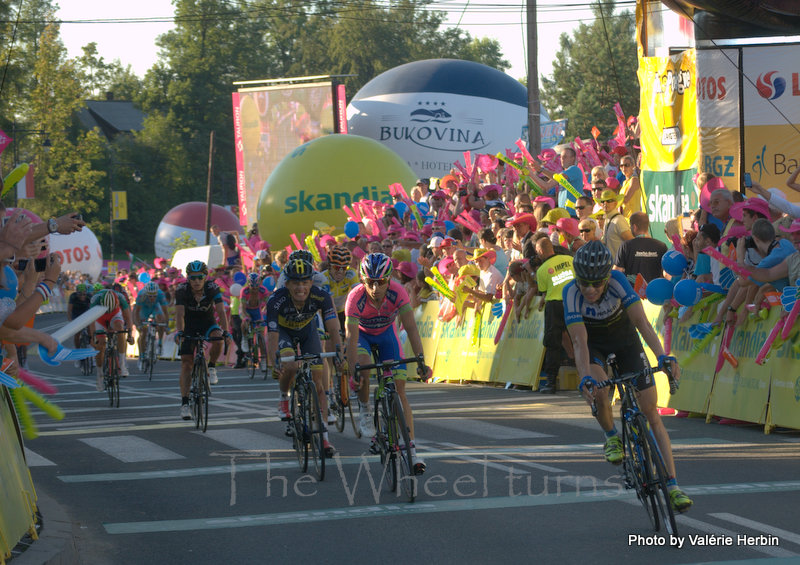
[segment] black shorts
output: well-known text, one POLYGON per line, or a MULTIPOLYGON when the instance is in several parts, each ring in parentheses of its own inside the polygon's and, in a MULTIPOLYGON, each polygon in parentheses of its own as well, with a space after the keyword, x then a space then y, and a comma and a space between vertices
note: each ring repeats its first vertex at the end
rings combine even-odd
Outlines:
MULTIPOLYGON (((609 354, 614 353, 616 357, 617 368, 620 374, 638 372, 650 366, 649 362, 642 346, 638 333, 633 328, 630 332, 613 332, 613 336, 607 334, 606 339, 594 339, 590 336, 588 342, 591 364, 600 365, 606 372, 608 368, 606 361, 609 354)), ((639 377, 635 383, 635 388, 640 391, 653 387, 655 382, 651 373, 639 377)))
POLYGON ((299 344, 301 353, 306 354, 317 354, 322 352, 320 337, 318 329, 316 324, 310 323, 299 330, 289 330, 279 325, 278 332, 278 348, 281 355, 285 355, 289 354, 289 350, 295 351, 295 343, 299 344))

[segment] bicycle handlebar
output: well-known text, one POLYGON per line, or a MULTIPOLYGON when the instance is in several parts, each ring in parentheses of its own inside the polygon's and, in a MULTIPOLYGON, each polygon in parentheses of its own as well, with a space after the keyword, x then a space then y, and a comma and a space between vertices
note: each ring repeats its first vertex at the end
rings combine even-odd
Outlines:
POLYGON ((114 336, 114 335, 127 333, 131 330, 127 329, 122 329, 124 330, 96 330, 95 333, 97 335, 107 335, 114 336))
POLYGON ((423 358, 420 354, 420 356, 410 358, 395 360, 391 360, 373 364, 363 365, 355 364, 354 372, 365 370, 380 369, 391 369, 402 364, 413 363, 423 363, 423 358))
POLYGON ((629 383, 637 379, 641 376, 653 375, 658 372, 663 371, 667 376, 671 395, 675 394, 679 387, 679 383, 672 376, 671 368, 668 365, 662 368, 660 367, 647 367, 637 372, 633 372, 622 374, 617 377, 612 377, 600 382, 591 383, 587 383, 587 387, 591 389, 592 385, 598 388, 604 388, 624 383, 629 383))
POLYGON ((321 352, 323 353, 307 354, 287 356, 282 356, 279 358, 281 363, 286 363, 298 361, 308 361, 321 359, 328 358, 335 358, 339 356, 338 352, 321 352))

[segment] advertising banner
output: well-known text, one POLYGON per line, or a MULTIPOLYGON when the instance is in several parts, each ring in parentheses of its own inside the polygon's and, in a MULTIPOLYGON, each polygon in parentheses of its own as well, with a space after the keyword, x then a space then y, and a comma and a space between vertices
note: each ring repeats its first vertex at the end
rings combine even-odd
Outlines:
POLYGON ((800 354, 794 350, 796 342, 800 342, 796 334, 795 337, 776 350, 772 351, 765 366, 769 369, 771 377, 769 401, 770 405, 770 412, 769 425, 796 429, 800 429, 800 354))

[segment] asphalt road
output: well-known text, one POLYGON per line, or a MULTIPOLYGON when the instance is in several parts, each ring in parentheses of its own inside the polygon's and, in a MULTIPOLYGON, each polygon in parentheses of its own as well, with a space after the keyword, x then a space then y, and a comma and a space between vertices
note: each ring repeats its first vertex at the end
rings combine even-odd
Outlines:
MULTIPOLYGON (((604 462, 601 451, 602 434, 575 391, 549 396, 482 386, 410 385, 419 446, 429 469, 419 480, 419 498, 412 505, 380 485, 381 466, 347 425, 344 433, 330 432, 339 454, 329 463, 323 483, 301 473, 277 412, 278 389, 275 381, 251 380, 242 370, 220 369, 220 383, 213 388, 208 432, 200 433, 178 416, 177 362, 160 361, 152 382, 136 374, 134 361, 128 360, 132 375, 122 382, 120 408, 109 408, 106 394, 95 392, 94 377, 82 377, 72 365, 51 368, 32 358, 30 367, 60 388, 54 400, 67 414, 61 422, 36 414, 41 436, 26 445, 36 488, 58 501, 76 525, 78 554, 85 564, 171 563, 408 563, 422 560, 439 564, 503 562, 540 563, 701 563, 767 559, 800 563, 800 529, 795 516, 800 500, 798 432, 764 434, 760 427, 724 426, 699 419, 665 418, 673 441, 681 485, 696 503, 677 523, 684 547, 678 549, 654 534, 640 503, 620 485, 619 469, 604 462)), ((36 326, 53 327, 62 321, 57 314, 38 318, 36 326)))

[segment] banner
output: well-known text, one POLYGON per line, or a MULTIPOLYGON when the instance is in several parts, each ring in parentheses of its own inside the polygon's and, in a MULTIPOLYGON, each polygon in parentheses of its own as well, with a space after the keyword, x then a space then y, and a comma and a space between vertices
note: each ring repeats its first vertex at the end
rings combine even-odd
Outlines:
POLYGON ((772 351, 767 366, 771 376, 769 402, 769 425, 796 429, 800 429, 800 354, 795 349, 800 341, 796 333, 794 338, 788 341, 782 346, 776 350, 772 351))
POLYGON ((112 216, 113 220, 128 220, 127 197, 127 191, 112 191, 112 216))
POLYGON ((691 49, 668 57, 639 57, 638 77, 641 86, 639 123, 641 132, 642 164, 641 184, 644 191, 653 236, 664 240, 663 225, 667 220, 692 209, 691 204, 698 201, 691 180, 697 166, 698 151, 697 104, 695 59, 695 51, 691 49))
POLYGON ((14 140, 9 136, 2 130, 0 130, 0 155, 4 151, 7 146, 14 140))
POLYGON ((35 167, 31 163, 26 174, 17 184, 17 200, 26 199, 31 199, 35 198, 34 177, 34 171, 35 167))

